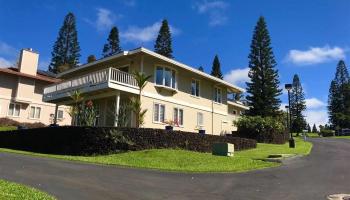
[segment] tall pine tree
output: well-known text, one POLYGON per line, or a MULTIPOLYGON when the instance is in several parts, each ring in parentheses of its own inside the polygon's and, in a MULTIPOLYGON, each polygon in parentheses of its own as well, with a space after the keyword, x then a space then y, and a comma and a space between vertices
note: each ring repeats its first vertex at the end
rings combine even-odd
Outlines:
POLYGON ((49 71, 56 73, 63 72, 59 69, 68 69, 78 66, 80 55, 80 48, 77 34, 75 18, 74 14, 70 12, 65 17, 62 27, 60 28, 58 37, 53 47, 52 56, 51 62, 49 66, 49 71), (59 67, 64 66, 64 68, 59 67))
POLYGON ((275 68, 277 64, 275 60, 271 45, 271 42, 269 34, 266 23, 263 17, 260 17, 255 28, 250 48, 251 48, 249 56, 249 66, 250 70, 248 75, 250 79, 250 82, 247 82, 247 94, 246 98, 250 107, 248 114, 255 116, 257 115, 265 117, 266 116, 275 116, 279 115, 280 100, 278 97, 282 91, 279 87, 279 80, 278 72, 275 68))
POLYGON ((312 132, 310 124, 307 124, 307 132, 310 133, 312 132))
POLYGON ((223 79, 223 76, 221 70, 221 65, 219 60, 218 55, 215 55, 213 62, 212 68, 211 75, 218 78, 223 79))
POLYGON ((204 72, 204 69, 201 65, 200 67, 199 65, 198 70, 204 72))
POLYGON ((112 56, 110 55, 116 54, 122 51, 121 46, 120 48, 119 33, 118 28, 114 26, 111 30, 108 37, 107 42, 104 46, 102 56, 105 57, 112 56))
POLYGON ((315 124, 314 123, 312 130, 313 133, 317 133, 318 131, 315 124))
POLYGON ((350 116, 347 111, 350 109, 350 104, 348 101, 350 95, 349 92, 349 74, 346 66, 344 61, 340 60, 337 65, 335 77, 330 86, 328 100, 328 104, 329 120, 331 124, 332 128, 337 129, 344 128, 348 128, 348 120, 350 116))
POLYGON ((291 106, 290 110, 292 118, 292 125, 291 130, 299 135, 305 128, 306 126, 306 122, 304 117, 302 113, 306 108, 306 104, 303 89, 299 78, 297 74, 295 74, 293 78, 293 81, 290 102, 291 106))
POLYGON ((155 52, 169 58, 173 58, 172 52, 173 54, 172 47, 172 41, 170 29, 168 23, 169 22, 165 19, 164 19, 160 28, 159 33, 156 40, 154 47, 155 52))

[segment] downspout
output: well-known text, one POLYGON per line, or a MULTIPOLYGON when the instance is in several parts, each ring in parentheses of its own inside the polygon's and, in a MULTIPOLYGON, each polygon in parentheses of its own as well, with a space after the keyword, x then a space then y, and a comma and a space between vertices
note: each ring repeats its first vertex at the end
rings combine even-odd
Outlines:
POLYGON ((212 135, 214 135, 214 96, 215 84, 213 84, 212 89, 212 107, 211 112, 212 110, 212 135))

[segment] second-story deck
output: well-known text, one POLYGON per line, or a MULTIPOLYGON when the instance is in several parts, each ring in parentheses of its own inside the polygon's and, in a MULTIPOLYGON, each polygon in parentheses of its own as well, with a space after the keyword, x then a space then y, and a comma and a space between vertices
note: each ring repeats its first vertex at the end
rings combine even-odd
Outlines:
POLYGON ((132 93, 137 94, 139 90, 138 91, 137 83, 133 75, 119 70, 111 67, 101 70, 97 71, 75 78, 71 79, 46 87, 44 90, 43 100, 46 102, 55 102, 61 99, 69 97, 72 92, 78 90, 83 93, 87 93, 96 91, 100 91, 106 89, 113 89, 132 93))

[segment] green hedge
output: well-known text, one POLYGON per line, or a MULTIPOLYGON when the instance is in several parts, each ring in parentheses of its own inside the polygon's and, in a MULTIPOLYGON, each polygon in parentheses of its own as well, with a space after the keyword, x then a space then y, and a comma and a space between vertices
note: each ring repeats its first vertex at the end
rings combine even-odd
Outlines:
POLYGON ((289 135, 286 131, 283 123, 280 119, 276 118, 269 117, 251 116, 242 116, 241 118, 234 122, 238 129, 238 131, 234 135, 245 138, 254 139, 258 141, 258 142, 267 143, 283 144, 289 139, 289 135))

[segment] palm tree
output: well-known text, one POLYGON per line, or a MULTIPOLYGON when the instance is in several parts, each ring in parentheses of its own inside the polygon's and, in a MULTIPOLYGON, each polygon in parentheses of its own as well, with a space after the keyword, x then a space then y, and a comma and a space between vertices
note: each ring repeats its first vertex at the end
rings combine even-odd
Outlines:
POLYGON ((144 117, 147 111, 147 109, 142 110, 141 107, 141 101, 142 91, 146 85, 148 80, 153 76, 149 75, 148 76, 142 72, 134 72, 133 75, 136 81, 139 88, 139 94, 138 99, 133 98, 131 99, 131 103, 132 109, 136 116, 136 127, 138 127, 143 124, 144 117))
POLYGON ((71 108, 70 106, 69 115, 70 115, 72 119, 72 123, 73 125, 77 125, 77 117, 79 113, 79 103, 83 101, 84 98, 82 94, 79 90, 75 90, 75 91, 69 94, 70 98, 73 100, 74 104, 71 108))

